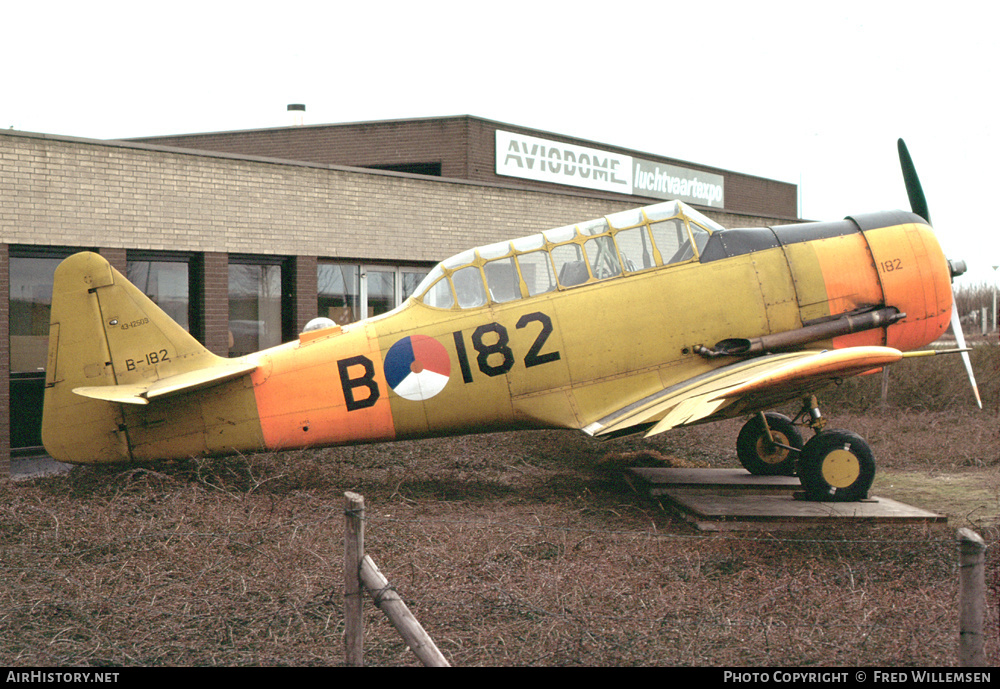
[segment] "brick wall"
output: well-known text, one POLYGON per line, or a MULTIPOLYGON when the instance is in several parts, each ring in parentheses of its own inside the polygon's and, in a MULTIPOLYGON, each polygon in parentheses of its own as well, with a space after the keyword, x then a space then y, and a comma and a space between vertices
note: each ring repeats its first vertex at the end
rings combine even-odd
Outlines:
MULTIPOLYGON (((725 179, 726 211, 791 219, 797 218, 797 186, 791 184, 614 146, 469 116, 451 117, 296 127, 140 138, 133 141, 179 147, 338 165, 367 166, 430 162, 441 162, 443 177, 502 184, 527 189, 580 191, 573 187, 498 176, 495 172, 495 133, 497 129, 566 143, 591 147, 722 175, 725 179)), ((590 196, 612 199, 628 199, 633 206, 646 204, 638 198, 588 190, 590 196)))
MULTIPOLYGON (((9 326, 9 299, 3 297, 0 301, 0 480, 10 476, 10 349, 9 326)), ((9 286, 9 254, 8 245, 0 242, 0 285, 9 286)), ((9 288, 5 287, 1 292, 6 293, 9 288)))
POLYGON ((127 273, 127 251, 123 248, 100 248, 99 252, 111 265, 111 266, 125 276, 127 273))
POLYGON ((228 356, 230 348, 228 323, 229 317, 228 290, 228 254, 220 252, 205 252, 194 267, 198 272, 197 279, 193 282, 200 287, 202 293, 194 296, 201 308, 199 319, 203 332, 203 343, 207 349, 220 356, 228 356))
POLYGON ((589 198, 583 195, 450 181, 384 172, 367 172, 307 164, 277 163, 207 154, 192 155, 140 146, 65 139, 0 131, 0 231, 8 244, 43 245, 277 255, 334 257, 434 262, 468 247, 526 234, 634 206, 634 201, 589 198))
POLYGON ((395 165, 419 162, 441 162, 441 176, 467 180, 465 152, 467 147, 467 118, 436 118, 424 120, 391 121, 342 125, 326 125, 139 138, 131 141, 177 147, 336 165, 365 167, 395 165))
POLYGON ((293 308, 294 331, 298 333, 302 332, 309 321, 317 317, 318 313, 318 289, 317 258, 313 256, 296 256, 288 267, 291 273, 290 283, 292 290, 291 296, 293 308))

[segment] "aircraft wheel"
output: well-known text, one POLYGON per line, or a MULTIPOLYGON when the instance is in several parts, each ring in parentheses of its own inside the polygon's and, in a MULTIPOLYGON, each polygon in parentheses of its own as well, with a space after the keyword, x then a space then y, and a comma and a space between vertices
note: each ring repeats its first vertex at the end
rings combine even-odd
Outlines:
MULTIPOLYGON (((791 476, 795 474, 796 458, 797 453, 769 442, 759 415, 750 419, 742 428, 737 439, 737 455, 744 468, 754 475, 784 475, 791 476)), ((778 443, 799 449, 803 447, 802 436, 789 418, 783 414, 768 412, 765 416, 773 439, 778 443)))
POLYGON ((798 459, 798 476, 809 500, 845 502, 863 500, 867 497, 875 475, 875 463, 873 455, 867 442, 855 433, 841 430, 832 430, 819 433, 807 442, 798 459))

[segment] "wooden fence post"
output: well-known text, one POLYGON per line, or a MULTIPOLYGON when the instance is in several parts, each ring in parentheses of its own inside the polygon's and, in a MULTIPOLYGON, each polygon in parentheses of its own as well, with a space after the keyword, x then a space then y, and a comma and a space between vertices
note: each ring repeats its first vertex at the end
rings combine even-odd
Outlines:
POLYGON ((959 572, 960 581, 959 600, 960 612, 959 663, 961 667, 982 667, 986 665, 984 647, 985 570, 984 566, 986 545, 979 535, 968 529, 963 528, 958 531, 960 555, 959 572))
POLYGON ((886 366, 882 371, 880 391, 880 404, 883 408, 888 406, 889 376, 890 367, 886 366))
POLYGON ((424 665, 430 667, 451 667, 436 645, 396 592, 391 587, 387 580, 381 573, 370 557, 365 555, 361 570, 361 577, 365 587, 378 607, 384 612, 408 646, 424 665))
POLYGON ((362 611, 363 591, 367 590, 376 604, 386 615, 408 646, 426 666, 446 667, 450 666, 435 644, 370 558, 364 553, 364 497, 351 492, 345 492, 345 540, 344 563, 345 598, 344 608, 345 628, 345 661, 350 666, 363 666, 363 650, 364 624, 362 611))
POLYGON ((363 595, 361 577, 361 566, 364 555, 364 497, 351 492, 345 492, 345 540, 344 563, 345 596, 344 605, 345 627, 345 660, 349 666, 363 666, 363 650, 364 624, 362 611, 363 595))

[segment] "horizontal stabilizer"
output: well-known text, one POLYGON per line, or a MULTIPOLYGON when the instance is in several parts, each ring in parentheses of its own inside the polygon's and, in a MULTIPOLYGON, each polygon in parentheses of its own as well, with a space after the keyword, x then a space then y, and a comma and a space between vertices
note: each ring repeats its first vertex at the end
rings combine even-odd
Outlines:
POLYGON ((173 375, 148 383, 84 387, 73 388, 75 394, 94 399, 127 404, 145 405, 154 399, 189 392, 222 383, 252 372, 258 367, 255 362, 242 362, 222 363, 206 368, 173 375))

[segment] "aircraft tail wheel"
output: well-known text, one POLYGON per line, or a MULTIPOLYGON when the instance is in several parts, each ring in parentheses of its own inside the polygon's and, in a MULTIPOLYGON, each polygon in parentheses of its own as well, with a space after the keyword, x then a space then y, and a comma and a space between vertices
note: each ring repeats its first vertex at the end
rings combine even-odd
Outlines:
POLYGON ((742 428, 737 439, 737 455, 744 468, 754 475, 795 475, 796 460, 798 452, 803 446, 802 436, 789 417, 778 413, 769 412, 765 414, 773 443, 769 438, 759 415, 753 417, 742 428))
POLYGON ((869 445, 858 434, 841 430, 831 430, 818 433, 806 443, 798 459, 798 476, 809 500, 846 502, 866 499, 875 475, 875 461, 869 445))

